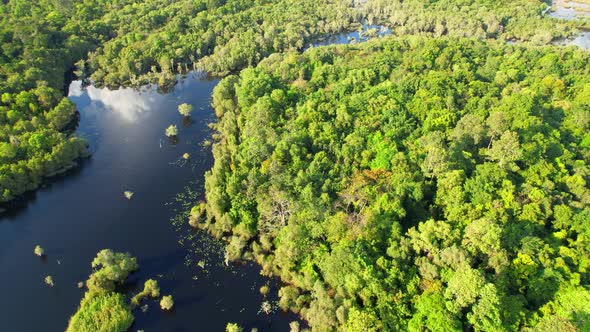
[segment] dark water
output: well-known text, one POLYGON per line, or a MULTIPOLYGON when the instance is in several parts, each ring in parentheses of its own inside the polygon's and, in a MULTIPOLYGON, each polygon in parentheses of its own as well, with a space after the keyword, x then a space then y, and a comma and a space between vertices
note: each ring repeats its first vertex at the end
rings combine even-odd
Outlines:
POLYGON ((391 34, 391 30, 384 26, 364 24, 358 28, 360 29, 351 32, 335 34, 324 38, 311 44, 313 48, 314 47, 332 45, 348 44, 362 42, 366 41, 372 38, 386 36, 391 34))
MULTIPOLYGON (((573 20, 590 17, 590 5, 573 1, 569 2, 561 1, 553 1, 553 6, 552 11, 548 13, 550 17, 567 20, 573 20)), ((590 31, 582 31, 582 32, 570 39, 566 39, 555 41, 554 44, 564 46, 576 46, 586 50, 590 50, 590 31)))
MULTIPOLYGON (((193 232, 185 222, 174 223, 170 220, 182 206, 174 198, 187 187, 197 191, 190 195, 192 200, 202 197, 203 173, 212 166, 211 152, 201 144, 211 135, 207 124, 214 121, 209 99, 216 82, 189 77, 178 84, 170 94, 160 94, 154 89, 112 91, 90 87, 83 92, 75 81, 70 88, 70 99, 77 104, 81 116, 78 134, 89 141, 93 156, 73 173, 56 180, 30 197, 23 207, 0 217, 0 331, 63 331, 85 292, 76 287, 77 282, 86 280, 91 271, 90 262, 99 250, 106 248, 128 252, 137 257, 141 269, 130 278, 130 294, 142 287, 145 280, 151 277, 158 280, 163 294, 173 294, 176 309, 169 313, 163 312, 156 301, 148 301, 148 311, 134 310, 136 321, 130 331, 223 331, 227 322, 236 322, 247 328, 257 327, 261 331, 286 331, 294 316, 277 312, 270 315, 258 313, 263 299, 258 288, 269 281, 259 275, 259 268, 251 266, 224 266, 223 261, 223 248, 209 237, 193 232), (177 105, 185 102, 194 105, 192 122, 185 121, 177 111, 177 105), (178 140, 175 144, 163 134, 169 124, 177 124, 179 131, 178 140), (48 254, 44 261, 33 254, 33 249, 39 243, 48 254), (42 283, 46 274, 53 277, 56 286, 51 288, 42 283), (126 189, 135 193, 130 201, 123 194, 126 189), (189 162, 181 159, 185 151, 191 155, 189 162)), ((276 288, 272 288, 270 300, 276 300, 276 288)))

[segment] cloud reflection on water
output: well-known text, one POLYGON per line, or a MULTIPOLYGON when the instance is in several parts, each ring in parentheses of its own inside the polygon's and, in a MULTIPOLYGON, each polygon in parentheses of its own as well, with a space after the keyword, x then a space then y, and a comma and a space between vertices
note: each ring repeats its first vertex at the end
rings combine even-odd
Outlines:
POLYGON ((97 88, 93 86, 83 87, 81 81, 74 81, 70 86, 69 93, 69 97, 86 97, 90 99, 90 104, 84 109, 93 110, 101 110, 106 109, 118 113, 125 121, 133 122, 137 120, 141 114, 151 111, 159 106, 165 100, 164 96, 156 92, 155 89, 144 89, 139 90, 131 88, 121 88, 117 90, 110 90, 106 88, 97 88))

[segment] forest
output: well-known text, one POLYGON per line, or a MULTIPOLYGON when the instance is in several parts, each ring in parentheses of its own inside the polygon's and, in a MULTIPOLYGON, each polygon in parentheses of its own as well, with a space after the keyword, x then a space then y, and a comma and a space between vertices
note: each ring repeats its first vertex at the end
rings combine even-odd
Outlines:
POLYGON ((338 32, 358 28, 362 23, 371 22, 390 26, 397 35, 412 34, 467 36, 547 43, 556 38, 572 35, 584 23, 559 21, 542 15, 547 5, 540 1, 445 0, 425 2, 420 1, 288 0, 186 0, 178 1, 144 0, 85 0, 76 2, 72 0, 11 0, 0 3, 0 96, 0 202, 8 201, 27 191, 37 188, 46 177, 63 172, 76 165, 79 159, 87 154, 85 141, 71 134, 77 117, 72 105, 62 95, 72 77, 86 79, 99 86, 104 85, 113 88, 157 82, 163 87, 174 84, 178 75, 196 69, 223 76, 253 65, 273 53, 303 49, 310 41, 338 32))
MULTIPOLYGON (((74 104, 65 97, 71 79, 109 88, 157 83, 162 90, 173 86, 182 75, 194 69, 223 78, 211 96, 217 119, 212 149, 215 162, 205 179, 206 200, 192 209, 191 224, 227 241, 226 261, 253 260, 261 266, 263 275, 278 277, 284 283, 279 292, 281 309, 297 313, 316 331, 589 331, 590 227, 590 55, 582 50, 545 45, 589 27, 589 21, 563 21, 546 16, 548 3, 537 0, 319 0, 8 0, 0 3, 0 202, 8 202, 42 185, 44 179, 67 171, 88 155, 87 141, 75 135, 78 117, 74 104), (358 44, 305 49, 314 41, 340 32, 360 29, 364 23, 386 26, 393 36, 358 44)), ((128 303, 117 289, 138 266, 130 255, 105 251, 98 254, 79 309, 70 320, 68 331, 96 330, 98 325, 124 332, 134 321, 131 309, 145 296, 159 294, 151 282, 128 303)), ((167 296, 161 308, 172 308, 173 300, 167 296)))
MULTIPOLYGON (((206 176, 206 215, 198 226, 228 241, 226 256, 229 260, 251 259, 259 263, 266 275, 279 277, 285 284, 279 291, 281 308, 299 313, 315 331, 585 331, 589 329, 590 205, 590 54, 574 48, 524 46, 450 37, 390 37, 361 44, 316 48, 303 53, 277 54, 218 83, 212 99, 218 119, 214 148, 215 165, 206 176)), ((193 214, 198 221, 198 207, 193 214)))

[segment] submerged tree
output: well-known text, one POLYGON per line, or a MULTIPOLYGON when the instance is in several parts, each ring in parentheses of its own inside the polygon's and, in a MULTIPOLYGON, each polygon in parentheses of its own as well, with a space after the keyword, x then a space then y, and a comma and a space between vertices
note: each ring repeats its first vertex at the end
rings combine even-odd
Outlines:
POLYGON ((178 112, 182 115, 186 117, 188 117, 191 115, 193 108, 193 106, 189 104, 185 103, 178 105, 178 112))
POLYGON ((52 276, 46 276, 44 279, 45 284, 46 284, 51 287, 55 286, 54 285, 54 282, 52 276))
POLYGON ((160 302, 160 305, 163 310, 170 310, 173 308, 174 304, 174 303, 173 299, 171 295, 166 295, 168 296, 163 296, 160 302))
POLYGON ((156 298, 160 296, 160 289, 158 284, 156 280, 150 279, 149 279, 145 282, 144 287, 144 289, 139 293, 134 296, 131 300, 131 304, 135 306, 138 306, 143 299, 149 297, 156 298))
POLYGON ((134 193, 131 191, 126 191, 125 190, 124 195, 128 200, 131 200, 132 196, 133 198, 134 193))
POLYGON ((226 332, 243 332, 243 328, 242 328, 236 323, 228 323, 226 326, 226 332))
POLYGON ((44 256, 45 254, 44 249, 39 245, 37 245, 34 249, 35 256, 36 255, 40 257, 44 256))
POLYGON ((171 125, 167 127, 165 131, 165 135, 168 137, 176 137, 178 134, 178 130, 176 125, 171 125))

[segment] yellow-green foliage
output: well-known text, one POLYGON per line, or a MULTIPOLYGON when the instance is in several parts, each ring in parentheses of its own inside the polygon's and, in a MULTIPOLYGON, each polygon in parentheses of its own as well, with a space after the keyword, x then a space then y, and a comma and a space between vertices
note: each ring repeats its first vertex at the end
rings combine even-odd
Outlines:
MULTIPOLYGON (((70 320, 67 332, 122 332, 127 330, 134 320, 130 307, 126 302, 124 295, 114 292, 115 286, 124 283, 128 275, 139 268, 135 258, 127 253, 117 253, 107 249, 99 251, 91 266, 96 269, 87 281, 88 290, 77 311, 70 320)), ((149 288, 146 282, 146 289, 154 293, 152 282, 149 288)))
POLYGON ((394 36, 361 44, 315 48, 302 53, 277 54, 220 82, 213 93, 213 105, 219 118, 213 153, 216 162, 206 177, 207 219, 200 224, 209 231, 228 240, 226 259, 254 257, 266 273, 281 277, 288 285, 279 290, 280 306, 300 313, 316 331, 507 331, 535 329, 538 321, 547 331, 562 331, 569 325, 586 331, 585 322, 590 315, 584 290, 590 286, 589 262, 590 206, 590 53, 574 48, 520 46, 474 39, 409 37, 394 36))
POLYGON ((87 293, 80 305, 80 309, 76 313, 70 320, 68 327, 66 332, 124 332, 130 327, 134 320, 133 316, 128 305, 125 303, 125 299, 123 295, 118 293, 98 294, 87 293))
POLYGON ((132 305, 137 306, 138 306, 143 299, 149 297, 156 298, 161 295, 160 294, 160 289, 156 280, 150 279, 145 282, 145 283, 143 291, 142 291, 134 296, 131 300, 132 305))
POLYGON ((168 296, 163 296, 160 302, 160 305, 163 310, 170 310, 174 306, 174 302, 172 296, 170 295, 166 295, 168 296))

